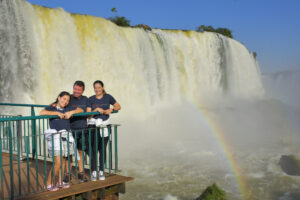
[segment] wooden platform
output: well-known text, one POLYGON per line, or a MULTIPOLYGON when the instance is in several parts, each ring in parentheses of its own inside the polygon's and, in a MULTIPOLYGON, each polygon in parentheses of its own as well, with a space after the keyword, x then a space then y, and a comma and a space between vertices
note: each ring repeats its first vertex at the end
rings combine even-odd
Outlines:
MULTIPOLYGON (((90 181, 81 183, 73 176, 71 183, 71 187, 66 189, 61 189, 57 191, 53 192, 48 191, 44 191, 44 178, 45 168, 44 161, 38 161, 38 175, 36 175, 36 169, 35 171, 36 161, 34 160, 30 160, 29 165, 29 169, 30 179, 28 183, 27 176, 27 161, 22 161, 20 165, 20 175, 21 183, 19 186, 19 178, 18 174, 17 161, 13 162, 14 166, 13 171, 14 190, 13 194, 15 199, 29 199, 33 200, 35 199, 39 200, 44 199, 62 199, 66 198, 71 199, 76 199, 76 197, 80 196, 80 199, 105 199, 105 197, 118 193, 125 193, 125 183, 129 181, 133 180, 133 178, 119 175, 115 174, 105 174, 106 178, 105 181, 90 181), (35 178, 38 176, 38 179, 35 178)), ((9 158, 8 154, 4 153, 2 154, 3 162, 3 170, 4 174, 3 183, 3 191, 0 193, 2 198, 9 199, 11 195, 10 170, 9 162, 9 158)), ((47 163, 46 166, 47 173, 48 173, 52 165, 51 163, 47 163)), ((0 190, 1 188, 1 181, 0 183, 0 190)), ((116 198, 109 198, 112 199, 118 199, 116 198)))

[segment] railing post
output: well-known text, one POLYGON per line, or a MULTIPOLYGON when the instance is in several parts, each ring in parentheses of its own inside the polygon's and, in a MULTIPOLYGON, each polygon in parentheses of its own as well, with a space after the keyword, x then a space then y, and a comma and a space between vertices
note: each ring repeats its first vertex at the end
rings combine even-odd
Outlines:
MULTIPOLYGON (((44 184, 47 188, 47 169, 46 154, 46 142, 47 138, 45 137, 45 133, 43 133, 44 138, 43 141, 43 146, 44 152, 43 150, 44 158, 44 184)), ((45 119, 43 119, 43 130, 45 130, 45 126, 44 125, 45 119)))
POLYGON ((104 133, 104 129, 105 128, 101 127, 100 137, 101 141, 101 149, 99 153, 100 153, 100 171, 101 169, 101 164, 103 167, 102 171, 103 170, 104 173, 106 167, 107 167, 106 163, 105 154, 106 154, 105 150, 105 146, 104 133))
POLYGON ((114 125, 114 129, 115 141, 115 172, 119 171, 118 170, 118 146, 117 131, 117 125, 114 125))
MULTIPOLYGON (((27 166, 26 164, 27 169, 27 191, 29 194, 30 190, 30 174, 29 159, 29 148, 30 150, 29 144, 30 146, 29 139, 29 135, 25 137, 26 139, 25 145, 26 147, 26 153, 27 161, 26 159, 27 163, 26 162, 27 166)), ((29 127, 29 120, 28 122, 28 129, 29 127)))
MULTIPOLYGON (((91 136, 91 129, 89 129, 88 135, 89 141, 88 140, 89 149, 88 147, 89 155, 89 163, 90 169, 89 167, 90 171, 90 174, 92 174, 92 150, 91 145, 92 147, 91 143, 92 145, 91 141, 92 143, 91 136)), ((84 136, 82 132, 82 141, 84 141, 84 136)), ((96 163, 96 172, 97 170, 97 161, 96 163)), ((84 172, 84 165, 82 167, 84 172)), ((82 145, 83 148, 84 144, 83 146, 84 142, 82 145)), ((83 160, 82 163, 84 163, 83 160)), ((86 141, 85 143, 87 143, 86 141)), ((94 154, 93 156, 95 156, 94 154)), ((94 143, 94 140, 93 141, 94 143)), ((97 152, 97 149, 96 150, 97 152)))
MULTIPOLYGON (((17 139, 19 142, 20 159, 21 160, 23 160, 23 154, 22 150, 23 150, 22 133, 22 122, 23 121, 19 120, 15 123, 17 123, 17 139)), ((22 116, 20 115, 19 115, 20 117, 22 116)))
MULTIPOLYGON (((1 183, 0 181, 1 187, 0 194, 1 200, 4 199, 4 191, 3 176, 3 167, 2 152, 2 143, 1 130, 1 125, 0 127, 0 175, 1 183)), ((1 124, 4 126, 4 122, 1 122, 0 126, 1 124)))
POLYGON ((17 132, 17 151, 18 167, 18 182, 19 190, 19 194, 20 196, 22 191, 21 188, 21 172, 20 165, 21 167, 20 159, 22 159, 22 145, 21 147, 22 143, 22 123, 19 119, 17 122, 16 120, 17 132))
MULTIPOLYGON (((32 159, 36 158, 35 157, 36 151, 36 121, 37 120, 33 119, 31 121, 32 138, 32 159)), ((35 117, 35 115, 34 106, 31 106, 31 117, 35 117)))
POLYGON ((109 160, 108 158, 109 162, 109 172, 110 174, 113 167, 112 166, 112 137, 111 132, 112 128, 111 130, 111 125, 108 125, 107 127, 108 131, 108 135, 109 139, 108 144, 109 151, 108 156, 109 154, 109 160))
MULTIPOLYGON (((77 141, 77 131, 75 131, 75 166, 76 176, 78 176, 78 166, 77 151, 77 144, 78 146, 77 141)), ((84 148, 82 151, 84 152, 84 148)), ((84 170, 83 171, 84 173, 84 170)))
POLYGON ((8 125, 9 127, 9 138, 8 136, 9 144, 9 156, 10 160, 9 158, 10 172, 10 198, 13 199, 14 199, 14 186, 13 169, 13 151, 12 136, 11 127, 11 123, 10 121, 8 125))

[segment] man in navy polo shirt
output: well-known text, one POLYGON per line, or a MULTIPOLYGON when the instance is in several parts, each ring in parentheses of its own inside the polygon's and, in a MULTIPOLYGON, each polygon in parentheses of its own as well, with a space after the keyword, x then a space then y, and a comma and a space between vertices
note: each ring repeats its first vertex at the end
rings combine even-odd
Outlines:
MULTIPOLYGON (((79 161, 78 159, 78 170, 79 168, 78 179, 81 181, 86 181, 83 176, 83 150, 86 150, 87 148, 86 144, 88 144, 88 140, 86 128, 87 128, 86 116, 77 116, 79 117, 74 117, 70 118, 71 128, 73 135, 74 138, 77 142, 77 148, 79 153, 80 159, 79 161), (83 140, 84 137, 84 142, 83 140)), ((84 91, 85 87, 85 85, 83 81, 76 81, 73 86, 73 93, 71 96, 70 101, 68 105, 68 107, 78 107, 83 109, 83 112, 86 112, 87 105, 88 103, 88 99, 87 97, 82 95, 84 91)))

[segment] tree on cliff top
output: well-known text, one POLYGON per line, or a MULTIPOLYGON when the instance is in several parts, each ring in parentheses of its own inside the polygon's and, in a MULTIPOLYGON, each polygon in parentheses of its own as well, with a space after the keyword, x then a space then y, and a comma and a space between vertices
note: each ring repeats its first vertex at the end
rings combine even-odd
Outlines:
MULTIPOLYGON (((119 26, 128 27, 130 26, 130 20, 126 19, 126 17, 122 16, 117 16, 117 15, 113 17, 110 17, 107 19, 119 26)), ((116 13, 117 13, 117 10, 114 6, 111 10, 111 12, 116 13)))
POLYGON ((211 32, 215 32, 215 30, 212 26, 208 26, 202 25, 197 28, 197 32, 205 32, 203 31, 211 32))
POLYGON ((114 23, 119 26, 128 27, 130 26, 130 20, 126 19, 124 16, 120 17, 121 16, 117 16, 113 17, 109 17, 108 19, 114 23))
POLYGON ((113 7, 112 9, 111 7, 111 12, 117 13, 117 11, 115 7, 113 7))
POLYGON ((216 29, 211 26, 202 25, 200 26, 195 30, 198 32, 202 32, 206 31, 209 32, 213 32, 221 34, 228 37, 233 38, 232 33, 232 31, 226 28, 218 28, 216 29))

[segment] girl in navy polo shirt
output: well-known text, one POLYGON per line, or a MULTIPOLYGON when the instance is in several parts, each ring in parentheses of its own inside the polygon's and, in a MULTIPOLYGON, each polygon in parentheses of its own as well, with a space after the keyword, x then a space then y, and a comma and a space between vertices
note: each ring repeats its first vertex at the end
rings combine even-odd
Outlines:
MULTIPOLYGON (((68 104, 70 99, 70 95, 68 92, 62 91, 58 96, 55 102, 51 104, 40 112, 40 115, 56 115, 60 118, 52 118, 49 120, 50 126, 50 128, 56 131, 56 133, 62 131, 68 134, 68 131, 70 131, 70 123, 69 119, 72 115, 83 111, 82 110, 81 108, 67 107, 68 104)), ((70 186, 69 185, 65 185, 61 183, 61 170, 60 155, 61 151, 59 150, 54 150, 54 174, 58 174, 59 178, 59 185, 57 185, 65 188, 70 186)), ((52 180, 52 170, 53 172, 52 168, 48 176, 47 185, 47 189, 52 191, 56 191, 58 189, 54 184, 52 180)), ((62 161, 63 169, 64 169, 67 162, 66 158, 69 151, 66 150, 62 151, 62 161)), ((75 150, 69 149, 71 155, 73 151, 75 150)), ((58 144, 54 143, 54 146, 58 146, 61 144, 58 144)), ((64 141, 60 141, 54 140, 54 142, 62 142, 64 141)), ((63 148, 66 149, 67 147, 63 148)), ((52 149, 49 150, 52 151, 52 149)))
MULTIPOLYGON (((96 121, 99 120, 105 122, 102 124, 108 124, 109 115, 114 111, 120 110, 120 104, 111 95, 106 93, 104 89, 104 85, 102 81, 96 80, 93 84, 95 95, 91 96, 89 99, 87 107, 87 112, 99 112, 100 114, 92 116, 96 121), (111 104, 114 108, 109 108, 111 104)), ((97 142, 95 137, 96 133, 95 128, 97 127, 94 125, 89 125, 89 128, 93 128, 91 130, 93 138, 92 147, 92 154, 91 167, 92 171, 91 180, 97 180, 97 169, 96 156, 96 152, 99 151, 100 159, 97 159, 100 161, 100 165, 99 180, 105 180, 103 163, 106 158, 106 148, 109 137, 108 136, 108 132, 107 128, 102 129, 104 133, 101 132, 101 138, 99 133, 101 129, 96 130, 98 134, 97 138, 97 142), (104 156, 102 150, 102 139, 104 139, 104 156), (96 149, 96 141, 97 143, 98 149, 96 149)))

